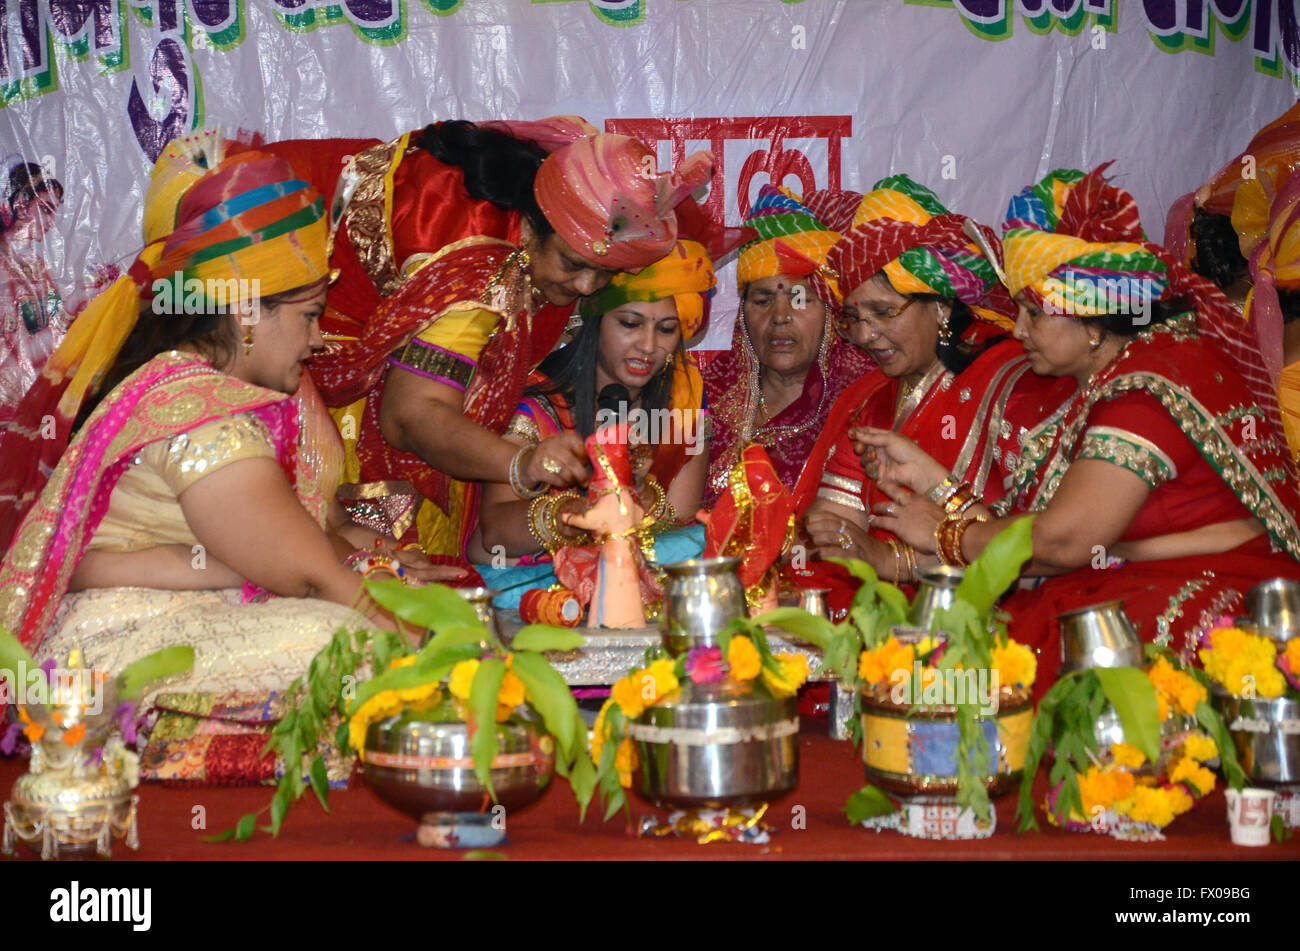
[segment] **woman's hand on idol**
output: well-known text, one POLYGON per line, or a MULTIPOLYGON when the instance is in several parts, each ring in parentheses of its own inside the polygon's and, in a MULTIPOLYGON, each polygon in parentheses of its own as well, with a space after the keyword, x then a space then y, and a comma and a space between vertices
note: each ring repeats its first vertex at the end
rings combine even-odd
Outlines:
POLYGON ((923 495, 949 475, 948 470, 919 448, 913 441, 893 431, 868 427, 854 427, 848 432, 856 451, 861 454, 865 472, 888 494, 901 487, 923 495))
POLYGON ((935 529, 944 516, 944 510, 932 502, 928 497, 897 487, 886 488, 882 483, 882 487, 893 501, 876 504, 873 509, 874 525, 893 534, 922 554, 933 554, 936 549, 935 529))
POLYGON ((557 488, 586 484, 589 478, 587 470, 587 456, 583 440, 574 433, 562 433, 543 440, 523 457, 520 475, 526 485, 544 484, 557 488))
POLYGON ((453 583, 464 580, 467 572, 455 566, 434 564, 425 552, 414 548, 404 548, 391 551, 392 555, 402 566, 408 579, 426 583, 430 582, 453 583))

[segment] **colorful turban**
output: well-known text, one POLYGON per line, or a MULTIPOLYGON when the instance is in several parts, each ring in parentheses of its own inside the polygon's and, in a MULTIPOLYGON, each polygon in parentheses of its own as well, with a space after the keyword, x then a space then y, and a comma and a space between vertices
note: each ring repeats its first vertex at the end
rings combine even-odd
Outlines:
MULTIPOLYGON (((636 274, 624 273, 615 276, 603 290, 580 301, 579 310, 583 317, 604 314, 631 301, 657 301, 672 297, 676 304, 683 342, 697 336, 706 325, 710 302, 716 278, 710 258, 702 245, 692 240, 679 241, 668 255, 636 274)), ((698 409, 702 406, 703 380, 692 354, 687 353, 675 361, 669 406, 681 409, 698 409)))
POLYGON ((224 143, 219 134, 210 130, 173 141, 158 159, 146 197, 144 224, 146 246, 126 273, 88 304, 44 369, 43 376, 53 381, 69 380, 59 404, 61 413, 74 417, 80 402, 110 367, 136 322, 142 301, 152 299, 155 289, 170 283, 173 295, 196 279, 205 292, 217 282, 257 279, 257 295, 264 297, 314 283, 328 275, 323 198, 306 182, 295 178, 290 164, 255 151, 241 153, 223 161, 224 143))
POLYGON ((1024 292, 1047 312, 1091 317, 1114 313, 1143 312, 1165 293, 1170 283, 1167 266, 1145 241, 1135 200, 1126 192, 1107 184, 1102 175, 1109 162, 1088 175, 1076 170, 1058 170, 1010 199, 1003 240, 1008 287, 1013 295, 1024 292))
POLYGON ((580 301, 579 310, 584 317, 606 313, 630 301, 658 301, 671 297, 675 300, 684 340, 688 340, 700 333, 706 324, 709 305, 716 278, 710 258, 702 245, 694 241, 680 240, 665 257, 636 273, 617 274, 603 290, 580 301))
POLYGON ((296 179, 289 164, 253 150, 223 160, 224 142, 218 132, 201 132, 171 142, 156 163, 148 194, 144 218, 147 243, 127 272, 93 299, 77 318, 21 404, 1 450, 8 466, 0 492, 0 537, 7 537, 16 527, 33 495, 29 492, 19 495, 9 489, 35 485, 51 470, 66 443, 83 399, 101 382, 134 327, 144 301, 153 298, 155 287, 180 280, 188 298, 191 286, 227 295, 230 281, 258 281, 248 289, 262 298, 316 282, 328 275, 325 212, 322 198, 307 182, 296 179), (40 439, 46 418, 54 419, 54 438, 40 439), (219 289, 206 282, 224 282, 219 289))
POLYGON ((1267 230, 1249 258, 1249 268, 1253 284, 1245 305, 1246 318, 1254 332, 1271 378, 1276 382, 1280 379, 1283 362, 1283 316, 1277 289, 1293 291, 1300 288, 1300 177, 1292 177, 1272 202, 1267 230))
POLYGON ((833 276, 826 266, 827 254, 839 239, 839 233, 827 227, 803 204, 785 191, 769 184, 762 187, 745 224, 755 230, 758 236, 741 247, 737 265, 737 282, 741 289, 753 281, 782 275, 792 278, 812 278, 818 296, 829 306, 838 308, 842 298, 833 276))
POLYGON ((678 170, 668 174, 657 174, 654 154, 643 142, 624 135, 602 134, 583 137, 554 151, 542 162, 533 189, 539 207, 559 236, 588 261, 610 269, 633 270, 644 268, 670 251, 677 237, 676 205, 711 178, 713 162, 711 152, 698 152, 687 158, 678 170))
MULTIPOLYGON (((881 180, 866 196, 848 192, 817 192, 807 198, 810 207, 825 208, 830 218, 849 221, 852 225, 829 254, 828 262, 846 296, 882 270, 899 294, 935 294, 965 302, 976 317, 1007 331, 1014 326, 1015 304, 999 281, 995 268, 964 230, 969 218, 948 212, 932 191, 900 174, 881 180)), ((990 228, 979 226, 991 248, 998 249, 999 242, 990 228)))
POLYGON ((1156 300, 1186 300, 1196 310, 1198 332, 1213 339, 1236 368, 1271 421, 1281 431, 1274 386, 1260 354, 1259 344, 1240 314, 1212 283, 1191 271, 1168 250, 1144 240, 1136 203, 1130 194, 1107 183, 1103 176, 1109 162, 1086 174, 1076 170, 1056 170, 1038 184, 1025 189, 1010 201, 1003 242, 1007 283, 1013 294, 1024 293, 1046 310, 1078 316, 1097 316, 1108 313, 1138 312, 1156 300), (1124 305, 1140 305, 1127 312, 1124 305))

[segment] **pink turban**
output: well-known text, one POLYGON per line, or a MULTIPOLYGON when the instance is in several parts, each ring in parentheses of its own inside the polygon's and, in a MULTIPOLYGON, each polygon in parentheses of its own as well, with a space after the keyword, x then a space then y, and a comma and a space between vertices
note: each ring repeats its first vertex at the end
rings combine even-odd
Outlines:
POLYGON ((639 270, 664 257, 674 247, 678 230, 674 208, 692 191, 707 182, 712 172, 712 155, 708 151, 695 153, 684 161, 678 172, 658 174, 654 154, 644 143, 624 135, 600 134, 584 137, 556 150, 543 161, 533 187, 540 209, 562 239, 586 260, 614 270, 639 270))

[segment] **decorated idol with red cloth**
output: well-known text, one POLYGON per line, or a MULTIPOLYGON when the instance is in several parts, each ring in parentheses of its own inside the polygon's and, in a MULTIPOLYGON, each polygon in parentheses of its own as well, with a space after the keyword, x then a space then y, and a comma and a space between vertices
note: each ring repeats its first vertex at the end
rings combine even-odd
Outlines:
POLYGON ((845 296, 839 332, 870 356, 879 369, 854 382, 833 406, 795 493, 805 529, 822 554, 867 559, 883 578, 905 584, 926 559, 885 531, 872 528, 871 506, 889 499, 878 484, 870 451, 866 468, 854 437, 858 426, 897 431, 915 442, 952 473, 950 483, 968 482, 974 494, 991 502, 1003 496, 1003 483, 1017 460, 1017 436, 1067 397, 1070 386, 1031 374, 1021 344, 1009 337, 1016 308, 968 229, 978 228, 977 239, 992 249, 999 244, 992 231, 946 209, 933 192, 902 174, 881 180, 865 196, 850 192, 815 192, 807 198, 810 208, 845 236, 831 250, 827 260, 845 296))
POLYGON ((1266 577, 1300 578, 1300 538, 1296 470, 1284 440, 1273 386, 1242 316, 1215 287, 1161 247, 1145 241, 1133 197, 1106 182, 1103 166, 1090 173, 1058 171, 1012 198, 1004 233, 1006 278, 1019 306, 1016 331, 1037 374, 1074 378, 1079 388, 1066 404, 1023 437, 1019 463, 1008 493, 995 505, 946 510, 925 495, 947 472, 898 433, 876 430, 869 435, 890 481, 900 483, 892 501, 876 506, 880 524, 923 552, 961 566, 972 560, 1011 519, 1035 512, 1033 559, 1023 573, 1048 580, 1007 600, 1011 637, 1041 651, 1037 693, 1050 687, 1060 661, 1059 614, 1118 598, 1143 638, 1189 654, 1220 616, 1244 613, 1243 593, 1266 577))
POLYGON ((868 369, 867 356, 835 334, 834 319, 840 304, 839 289, 826 266, 827 254, 840 237, 790 194, 770 185, 763 187, 746 223, 758 236, 741 247, 736 270, 742 300, 730 349, 703 367, 705 391, 715 425, 703 506, 711 509, 728 486, 730 473, 749 444, 763 446, 777 475, 788 490, 795 488, 832 405, 843 390, 868 369))
POLYGON ((357 499, 387 513, 394 536, 417 539, 430 554, 460 560, 475 525, 479 482, 508 483, 522 498, 585 480, 585 458, 580 440, 567 433, 523 449, 500 438, 524 393, 527 375, 556 344, 574 301, 602 288, 617 272, 644 268, 671 250, 678 234, 673 207, 708 178, 712 164, 707 152, 688 157, 678 174, 658 174, 652 151, 634 138, 599 134, 584 121, 565 117, 540 122, 480 124, 445 121, 387 143, 362 140, 300 141, 265 146, 335 197, 333 263, 340 276, 330 293, 326 328, 341 336, 336 349, 313 362, 312 370, 349 446, 357 499))

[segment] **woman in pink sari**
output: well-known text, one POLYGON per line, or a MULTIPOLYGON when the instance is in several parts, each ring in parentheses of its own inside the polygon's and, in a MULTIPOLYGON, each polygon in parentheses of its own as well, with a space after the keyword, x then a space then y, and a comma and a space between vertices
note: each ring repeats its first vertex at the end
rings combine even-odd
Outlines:
MULTIPOLYGON (((391 624, 374 606, 361 615, 362 579, 350 566, 408 570, 396 560, 355 549, 367 534, 331 518, 343 449, 312 389, 299 390, 306 360, 324 345, 319 330, 327 272, 323 201, 282 162, 253 152, 223 161, 220 137, 199 134, 171 144, 155 169, 146 202, 146 246, 129 271, 87 307, 19 410, 19 420, 81 417, 74 437, 46 482, 37 473, 4 503, 9 516, 21 519, 0 571, 0 621, 40 660, 82 650, 87 667, 113 672, 163 646, 188 645, 195 649, 194 668, 177 690, 246 691, 285 689, 341 625, 391 624), (98 389, 109 390, 97 405, 82 407, 98 389)), ((7 432, 3 449, 17 471, 31 473, 41 452, 40 427, 22 426, 7 432)), ((426 562, 411 569, 433 578, 426 562)))
POLYGON ((835 334, 834 321, 841 295, 826 266, 827 255, 840 236, 816 219, 805 206, 770 184, 762 189, 747 223, 759 236, 742 247, 736 269, 742 304, 736 321, 731 350, 703 367, 706 398, 715 420, 704 506, 710 510, 727 486, 728 475, 749 444, 763 445, 784 486, 793 492, 832 405, 847 386, 868 371, 869 361, 865 354, 835 334))

